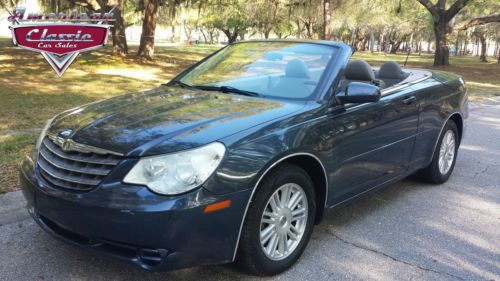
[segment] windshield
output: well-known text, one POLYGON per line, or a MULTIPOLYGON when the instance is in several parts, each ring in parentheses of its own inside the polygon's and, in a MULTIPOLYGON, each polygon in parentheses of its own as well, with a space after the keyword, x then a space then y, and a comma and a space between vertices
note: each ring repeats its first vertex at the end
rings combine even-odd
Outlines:
POLYGON ((229 87, 266 96, 296 99, 302 99, 310 97, 317 85, 336 49, 331 47, 308 43, 286 42, 246 42, 232 45, 222 50, 193 69, 180 80, 183 84, 195 87, 200 86, 229 87))

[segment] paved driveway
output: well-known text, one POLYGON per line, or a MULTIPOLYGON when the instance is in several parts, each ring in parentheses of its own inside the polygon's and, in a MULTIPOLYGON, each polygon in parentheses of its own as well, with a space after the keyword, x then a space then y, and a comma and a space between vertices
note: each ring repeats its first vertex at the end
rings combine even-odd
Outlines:
MULTIPOLYGON (((408 180, 398 183, 328 214, 322 224, 316 227, 310 243, 304 254, 295 267, 285 273, 270 279, 283 280, 461 280, 500 280, 500 105, 477 104, 472 107, 467 134, 460 151, 454 174, 446 184, 435 186, 408 180)), ((215 280, 255 279, 240 274, 228 266, 201 267, 171 272, 158 273, 146 272, 121 263, 104 259, 92 253, 68 246, 48 236, 26 216, 25 210, 15 208, 23 203, 16 192, 0 197, 0 280, 192 280, 196 279, 215 280)))

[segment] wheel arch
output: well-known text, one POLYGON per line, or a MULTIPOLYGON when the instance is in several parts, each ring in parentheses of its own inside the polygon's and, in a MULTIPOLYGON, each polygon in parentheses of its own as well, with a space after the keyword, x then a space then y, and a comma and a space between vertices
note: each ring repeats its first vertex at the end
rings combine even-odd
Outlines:
POLYGON ((323 214, 325 208, 327 204, 328 187, 326 170, 318 158, 307 155, 295 155, 297 156, 290 157, 279 163, 289 163, 297 166, 305 170, 310 177, 313 182, 315 189, 316 198, 315 198, 317 205, 316 211, 315 222, 317 224, 321 221, 323 214))
POLYGON ((463 133, 463 117, 461 113, 459 112, 454 112, 447 117, 443 123, 435 141, 433 151, 432 149, 431 160, 429 161, 432 161, 432 157, 436 151, 439 140, 440 137, 448 121, 451 120, 456 124, 459 135, 459 146, 462 139, 463 133))
POLYGON ((316 191, 316 197, 315 199, 317 204, 315 222, 316 224, 320 222, 327 204, 328 192, 328 182, 326 170, 320 159, 316 156, 310 153, 304 152, 297 153, 293 153, 282 157, 268 165, 263 170, 254 186, 243 215, 240 226, 233 257, 233 262, 236 258, 243 227, 250 204, 255 193, 263 178, 272 170, 281 164, 286 163, 297 165, 303 169, 308 173, 312 180, 316 191))
POLYGON ((445 123, 445 124, 450 120, 454 121, 454 122, 457 127, 458 132, 459 136, 459 141, 461 142, 463 135, 463 118, 461 114, 457 112, 457 113, 452 114, 445 123))

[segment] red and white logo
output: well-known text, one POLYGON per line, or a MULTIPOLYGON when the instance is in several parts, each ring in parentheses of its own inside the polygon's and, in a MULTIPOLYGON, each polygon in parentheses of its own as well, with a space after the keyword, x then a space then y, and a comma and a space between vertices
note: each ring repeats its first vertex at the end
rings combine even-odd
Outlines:
POLYGON ((83 13, 78 14, 74 11, 70 16, 63 13, 56 14, 52 13, 45 15, 36 13, 25 16, 25 8, 17 8, 14 14, 8 18, 13 24, 11 28, 14 44, 25 49, 41 53, 59 76, 63 74, 80 52, 90 51, 101 47, 106 44, 108 32, 110 26, 102 22, 114 21, 112 11, 105 14, 98 13, 90 15, 83 13))

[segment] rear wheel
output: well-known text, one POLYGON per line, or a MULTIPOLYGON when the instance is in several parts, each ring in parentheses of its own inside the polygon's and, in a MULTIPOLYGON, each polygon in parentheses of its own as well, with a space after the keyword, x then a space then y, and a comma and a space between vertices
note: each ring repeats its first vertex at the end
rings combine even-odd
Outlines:
POLYGON ((459 143, 457 126, 452 120, 448 120, 439 138, 438 144, 435 150, 431 164, 427 167, 419 172, 420 178, 428 182, 438 184, 446 182, 452 173, 456 160, 459 143))
POLYGON ((270 172, 260 184, 249 207, 242 231, 240 241, 236 263, 242 270, 255 275, 273 275, 284 271, 294 264, 306 247, 313 229, 316 210, 314 187, 312 181, 306 172, 298 166, 287 164, 283 164, 270 172))

